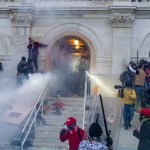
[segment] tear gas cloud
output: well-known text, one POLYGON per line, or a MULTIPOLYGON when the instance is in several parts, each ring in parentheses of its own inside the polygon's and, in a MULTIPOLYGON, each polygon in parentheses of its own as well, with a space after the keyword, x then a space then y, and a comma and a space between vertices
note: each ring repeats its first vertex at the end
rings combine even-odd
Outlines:
MULTIPOLYGON (((9 69, 13 69, 9 67, 11 66, 6 66, 9 64, 6 64, 4 69, 1 73, 0 71, 0 98, 1 96, 0 105, 0 112, 4 111, 7 107, 11 106, 13 103, 17 103, 17 101, 23 101, 31 103, 31 101, 35 101, 35 97, 36 99, 40 94, 42 90, 46 84, 47 83, 54 85, 53 82, 57 81, 55 75, 51 75, 50 73, 37 73, 30 75, 28 80, 24 80, 23 85, 18 88, 16 86, 16 71, 17 69, 13 71, 10 71, 13 73, 10 73, 9 69)), ((14 68, 17 68, 12 66, 14 70, 14 68)))
MULTIPOLYGON (((29 100, 29 102, 39 95, 42 90, 46 84, 46 83, 50 81, 50 78, 51 80, 50 84, 51 83, 52 85, 52 80, 53 82, 55 78, 54 78, 49 74, 51 73, 42 74, 40 73, 36 73, 38 74, 29 75, 29 79, 24 81, 23 85, 18 88, 12 86, 12 83, 10 83, 10 80, 5 79, 5 85, 3 80, 3 89, 1 85, 0 95, 1 99, 0 104, 6 104, 11 105, 9 104, 13 103, 17 101, 23 101, 21 100, 28 102, 29 100)), ((1 109, 1 105, 0 107, 1 109)))
MULTIPOLYGON (((7 121, 5 121, 5 115, 7 111, 11 111, 15 112, 15 108, 19 105, 17 105, 16 104, 23 102, 21 107, 24 107, 24 105, 34 105, 34 103, 33 102, 37 100, 37 99, 44 87, 48 82, 49 86, 54 85, 52 86, 56 85, 54 83, 56 80, 56 78, 54 74, 53 75, 49 73, 37 73, 30 75, 28 80, 24 80, 23 85, 18 88, 16 86, 16 81, 17 67, 18 62, 16 61, 17 63, 11 62, 3 62, 4 64, 3 63, 4 70, 0 72, 0 134, 0 145, 1 147, 6 145, 9 144, 10 140, 10 138, 16 134, 18 129, 18 125, 15 125, 7 123, 7 121), (14 107, 15 105, 17 106, 15 107, 14 107)), ((19 108, 19 109, 23 110, 20 108, 19 108)))

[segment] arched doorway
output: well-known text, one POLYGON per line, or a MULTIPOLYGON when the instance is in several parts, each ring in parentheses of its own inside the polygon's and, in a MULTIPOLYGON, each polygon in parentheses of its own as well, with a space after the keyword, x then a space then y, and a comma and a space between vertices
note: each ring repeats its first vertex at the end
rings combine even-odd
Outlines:
POLYGON ((85 71, 89 70, 90 68, 90 52, 88 44, 80 37, 72 35, 66 35, 57 40, 53 46, 52 47, 50 56, 52 68, 51 69, 52 73, 54 73, 57 78, 57 83, 56 94, 64 96, 83 96, 84 94, 84 86, 86 75, 85 71))

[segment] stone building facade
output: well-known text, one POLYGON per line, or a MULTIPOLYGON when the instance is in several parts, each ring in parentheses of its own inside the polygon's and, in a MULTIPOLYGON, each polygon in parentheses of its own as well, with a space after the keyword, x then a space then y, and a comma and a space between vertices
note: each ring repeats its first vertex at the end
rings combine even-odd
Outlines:
POLYGON ((27 56, 27 51, 28 37, 32 37, 36 40, 48 45, 47 48, 38 50, 40 51, 38 62, 40 71, 48 71, 51 67, 51 63, 50 56, 52 47, 55 43, 58 40, 64 36, 71 35, 77 36, 83 39, 89 46, 91 58, 90 61, 90 72, 104 74, 120 74, 124 69, 126 64, 130 61, 136 61, 137 52, 138 50, 139 59, 142 58, 149 59, 150 37, 150 8, 149 2, 144 1, 142 2, 114 1, 89 0, 85 1, 79 0, 75 1, 75 0, 70 1, 66 0, 27 0, 22 2, 21 0, 0 0, 0 61, 2 61, 4 65, 9 63, 14 65, 12 75, 15 75, 16 66, 22 56, 27 56))

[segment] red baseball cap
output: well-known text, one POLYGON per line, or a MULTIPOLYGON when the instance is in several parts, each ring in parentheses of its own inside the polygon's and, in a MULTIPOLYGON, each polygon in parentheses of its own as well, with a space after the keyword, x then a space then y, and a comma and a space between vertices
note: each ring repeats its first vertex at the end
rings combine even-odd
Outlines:
POLYGON ((147 117, 150 117, 150 109, 148 108, 144 108, 138 111, 138 112, 147 117))
POLYGON ((73 123, 76 123, 76 119, 73 117, 69 117, 65 123, 63 124, 68 125, 69 125, 73 123))

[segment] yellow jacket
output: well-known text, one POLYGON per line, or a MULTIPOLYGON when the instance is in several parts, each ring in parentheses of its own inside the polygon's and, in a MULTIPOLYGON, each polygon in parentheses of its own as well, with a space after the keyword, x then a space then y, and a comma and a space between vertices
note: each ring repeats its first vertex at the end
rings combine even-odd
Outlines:
POLYGON ((134 89, 128 88, 124 88, 124 97, 119 99, 123 102, 125 103, 123 104, 127 104, 130 105, 134 103, 136 98, 136 94, 134 89))

